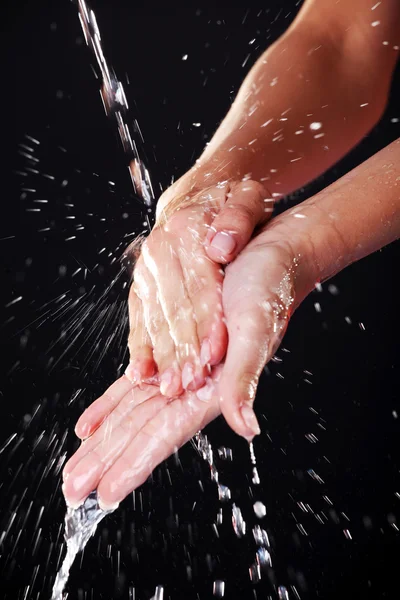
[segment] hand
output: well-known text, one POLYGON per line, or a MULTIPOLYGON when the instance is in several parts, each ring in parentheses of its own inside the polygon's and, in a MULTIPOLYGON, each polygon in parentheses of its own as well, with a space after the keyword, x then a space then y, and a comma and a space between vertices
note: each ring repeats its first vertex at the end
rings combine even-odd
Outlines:
MULTIPOLYGON (((141 388, 135 386, 124 376, 114 383, 105 394, 91 405, 80 418, 76 427, 77 436, 85 440, 64 468, 64 493, 69 504, 77 507, 93 489, 97 489, 103 507, 112 507, 143 482, 155 467, 223 411, 225 417, 233 429, 248 439, 252 439, 259 431, 252 407, 259 375, 265 363, 274 352, 285 330, 291 311, 305 292, 304 282, 312 279, 303 275, 297 263, 302 237, 296 235, 296 221, 289 212, 285 219, 278 218, 254 239, 227 269, 223 290, 223 301, 230 341, 225 364, 216 368, 204 387, 195 393, 188 391, 172 401, 161 394, 156 381, 141 388), (297 250, 289 243, 288 239, 294 239, 297 250)), ((303 259, 303 271, 308 274, 307 261, 303 259)))
POLYGON ((172 401, 161 394, 157 383, 145 384, 141 387, 133 386, 125 376, 116 381, 110 388, 83 413, 78 422, 75 429, 77 436, 83 440, 80 447, 67 463, 63 472, 64 481, 63 490, 67 503, 74 508, 82 504, 90 492, 97 488, 100 506, 105 509, 115 507, 125 496, 144 482, 154 469, 159 464, 185 443, 219 414, 219 406, 217 398, 213 393, 221 368, 213 370, 212 378, 207 378, 207 384, 196 393, 186 392, 179 398, 172 401))
POLYGON ((160 389, 162 394, 171 397, 178 396, 183 389, 196 390, 204 384, 209 368, 219 363, 225 354, 227 345, 226 327, 224 323, 221 300, 223 273, 218 263, 226 263, 234 259, 250 239, 256 225, 268 219, 272 211, 272 198, 266 198, 266 190, 258 182, 246 181, 213 185, 204 190, 182 198, 182 190, 189 187, 179 182, 160 201, 157 224, 141 248, 141 254, 134 269, 134 281, 129 294, 130 335, 128 342, 131 360, 125 375, 133 382, 145 379, 157 371, 161 374, 160 389))
POLYGON ((241 435, 250 439, 259 431, 253 408, 254 395, 262 368, 273 354, 284 332, 292 312, 313 288, 316 282, 327 279, 351 263, 398 238, 400 230, 400 203, 398 191, 400 140, 397 140, 352 172, 316 196, 287 211, 266 225, 227 269, 223 287, 223 304, 229 335, 229 346, 224 366, 214 370, 205 387, 196 393, 188 392, 172 402, 162 396, 156 385, 146 385, 141 390, 122 377, 98 400, 87 409, 78 422, 76 432, 81 439, 91 436, 68 462, 64 470, 66 499, 75 505, 97 486, 104 505, 112 505, 143 482, 154 467, 222 411, 230 426, 241 435))

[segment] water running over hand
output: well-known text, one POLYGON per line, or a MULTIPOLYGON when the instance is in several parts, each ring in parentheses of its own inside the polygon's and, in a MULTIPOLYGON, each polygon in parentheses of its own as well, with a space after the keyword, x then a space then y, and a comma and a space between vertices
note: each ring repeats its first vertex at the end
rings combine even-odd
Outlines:
POLYGON ((100 521, 114 510, 104 511, 99 506, 96 492, 92 492, 81 506, 76 509, 68 508, 65 520, 65 531, 64 536, 67 546, 67 552, 62 565, 58 573, 53 587, 52 600, 64 600, 64 590, 68 580, 70 570, 77 554, 84 549, 88 541, 94 534, 100 521))

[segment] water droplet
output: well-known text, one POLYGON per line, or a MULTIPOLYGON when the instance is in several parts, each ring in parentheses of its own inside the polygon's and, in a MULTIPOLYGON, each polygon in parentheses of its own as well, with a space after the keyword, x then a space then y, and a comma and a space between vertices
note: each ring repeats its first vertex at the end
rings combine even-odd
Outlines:
POLYGON ((243 518, 240 508, 233 504, 232 509, 232 522, 234 530, 236 534, 239 538, 244 536, 246 533, 246 524, 243 518))
POLYGON ((215 580, 213 584, 213 595, 219 598, 220 598, 224 597, 225 593, 225 582, 221 580, 215 580))
POLYGON ((286 587, 282 586, 279 586, 278 589, 278 596, 279 600, 289 600, 289 595, 286 587))
POLYGON ((252 483, 255 485, 259 485, 260 483, 260 479, 257 468, 255 466, 253 469, 252 483))
POLYGON ((265 506, 261 501, 257 501, 253 506, 254 511, 257 517, 261 519, 261 518, 265 517, 267 511, 265 506))
POLYGON ((164 598, 164 587, 162 586, 157 586, 155 592, 155 593, 151 600, 163 600, 164 598))
POLYGON ((232 450, 231 448, 221 447, 218 450, 219 459, 220 458, 223 460, 233 460, 233 455, 232 450))
POLYGON ((261 546, 270 547, 269 537, 268 536, 267 532, 258 525, 256 525, 253 529, 253 536, 255 541, 257 545, 261 546))
POLYGON ((222 484, 218 484, 218 492, 219 500, 223 502, 228 502, 231 498, 231 493, 230 489, 226 486, 222 484))
POLYGON ((260 565, 256 564, 252 564, 249 569, 249 574, 251 582, 254 584, 258 583, 261 579, 260 565))
POLYGON ((262 547, 257 550, 257 552, 256 559, 258 564, 262 567, 268 566, 272 566, 272 563, 270 554, 266 548, 262 547))

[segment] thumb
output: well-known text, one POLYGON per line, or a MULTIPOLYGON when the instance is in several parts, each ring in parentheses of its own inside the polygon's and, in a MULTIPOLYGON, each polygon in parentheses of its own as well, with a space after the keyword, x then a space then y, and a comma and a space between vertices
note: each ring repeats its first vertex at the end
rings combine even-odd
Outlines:
POLYGON ((273 209, 273 200, 270 194, 263 185, 255 181, 249 180, 231 184, 227 197, 227 201, 213 221, 209 229, 204 243, 207 254, 215 262, 224 264, 232 261, 242 250, 250 240, 256 227, 263 224, 271 218, 273 209))
POLYGON ((293 293, 281 294, 282 283, 287 277, 287 289, 292 288, 291 278, 278 256, 268 253, 241 254, 241 256, 228 267, 224 287, 224 307, 229 338, 228 349, 218 389, 218 393, 221 411, 230 427, 237 433, 249 440, 261 432, 253 408, 259 378, 265 365, 277 349, 285 332, 292 308, 293 293))

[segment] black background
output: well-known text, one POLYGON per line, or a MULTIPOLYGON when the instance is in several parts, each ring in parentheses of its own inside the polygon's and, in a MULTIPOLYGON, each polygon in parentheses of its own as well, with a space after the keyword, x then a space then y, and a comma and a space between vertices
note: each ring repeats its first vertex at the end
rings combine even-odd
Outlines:
MULTIPOLYGON (((73 424, 82 410, 116 377, 125 359, 126 328, 124 274, 110 287, 120 270, 119 258, 126 243, 143 230, 148 214, 132 191, 124 157, 114 130, 105 116, 91 66, 93 59, 84 43, 74 4, 67 1, 47 1, 2 3, 1 74, 2 157, 0 238, 2 326, 1 330, 0 447, 16 434, 0 455, 0 536, 6 531, 1 549, 0 597, 10 599, 48 599, 59 559, 64 507, 59 486, 60 454, 74 450, 73 424), (28 160, 20 143, 32 148, 37 162, 28 160)), ((255 492, 250 483, 251 467, 245 442, 235 438, 219 420, 208 432, 215 449, 223 445, 233 447, 234 463, 218 462, 222 480, 229 483, 250 529, 254 524, 252 492, 267 505, 266 527, 274 542, 273 561, 278 584, 295 585, 302 598, 396 598, 399 587, 397 564, 400 546, 396 523, 400 499, 398 447, 398 341, 396 284, 400 248, 395 244, 344 271, 320 291, 314 291, 295 315, 278 356, 283 362, 272 363, 260 386, 257 404, 263 431, 255 446, 263 485, 255 492), (300 500, 326 515, 325 525, 298 507, 300 500), (313 468, 325 482, 320 485, 306 473, 313 468), (313 432, 320 440, 312 445, 304 436, 313 432), (303 535, 295 523, 301 523, 309 535, 303 535), (326 494, 334 507, 321 498, 326 494)), ((247 71, 264 49, 284 31, 297 12, 296 2, 266 2, 264 10, 223 7, 208 10, 117 1, 92 3, 102 34, 105 53, 125 87, 133 118, 137 118, 144 136, 146 156, 156 190, 164 189, 191 165, 225 113, 247 71)), ((254 587, 247 573, 255 552, 250 536, 237 541, 231 526, 229 508, 224 509, 224 521, 217 539, 212 526, 220 506, 206 466, 189 445, 155 472, 154 478, 132 497, 103 524, 72 572, 69 599, 151 598, 156 585, 165 585, 165 599, 211 598, 214 579, 226 580, 226 598, 268 598, 272 593, 268 573, 254 587)), ((348 158, 286 205, 310 195, 399 136, 400 88, 398 72, 385 118, 348 158)))

